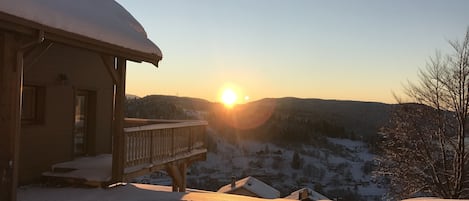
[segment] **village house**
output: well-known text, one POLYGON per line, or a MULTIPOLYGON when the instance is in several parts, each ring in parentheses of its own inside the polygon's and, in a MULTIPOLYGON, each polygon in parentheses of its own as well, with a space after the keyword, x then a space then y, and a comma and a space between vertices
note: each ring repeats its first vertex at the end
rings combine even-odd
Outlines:
POLYGON ((289 195, 283 198, 288 199, 305 201, 331 201, 330 199, 319 193, 309 188, 302 188, 298 190, 293 192, 289 195))
POLYGON ((206 159, 205 137, 206 121, 172 121, 137 119, 125 119, 124 109, 126 78, 126 63, 131 62, 147 62, 157 66, 162 57, 161 51, 147 36, 143 27, 120 5, 112 0, 95 1, 87 0, 80 1, 68 0, 8 0, 0 2, 0 200, 15 200, 17 186, 37 182, 45 178, 49 180, 61 180, 101 186, 128 181, 134 177, 160 170, 166 170, 173 179, 173 191, 186 191, 186 169, 192 162, 206 159))
POLYGON ((232 177, 232 182, 220 188, 217 192, 222 193, 234 194, 238 195, 242 195, 254 197, 272 199, 280 197, 280 192, 274 188, 267 184, 251 176, 249 176, 239 180, 235 181, 232 177))

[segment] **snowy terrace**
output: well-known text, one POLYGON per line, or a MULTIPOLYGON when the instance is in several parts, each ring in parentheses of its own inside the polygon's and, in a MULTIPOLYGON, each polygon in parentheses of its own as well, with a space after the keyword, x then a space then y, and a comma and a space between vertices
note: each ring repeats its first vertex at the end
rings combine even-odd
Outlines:
MULTIPOLYGON (((150 173, 155 171, 164 169, 167 164, 175 162, 186 161, 194 161, 206 159, 206 152, 205 133, 207 122, 190 120, 186 121, 180 120, 159 120, 137 119, 127 118, 125 121, 125 127, 124 131, 125 135, 124 166, 124 181, 128 181, 135 177, 150 173)), ((60 178, 73 179, 89 185, 96 185, 100 186, 107 183, 111 180, 112 166, 112 154, 97 155, 99 156, 78 158, 72 161, 56 164, 52 166, 52 171, 43 173, 44 176, 51 178, 60 178)))

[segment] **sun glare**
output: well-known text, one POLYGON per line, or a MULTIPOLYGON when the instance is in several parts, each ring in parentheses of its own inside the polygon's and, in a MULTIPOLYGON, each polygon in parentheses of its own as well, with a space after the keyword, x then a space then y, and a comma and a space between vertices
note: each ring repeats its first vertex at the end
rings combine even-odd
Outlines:
POLYGON ((231 89, 228 88, 223 91, 221 98, 222 101, 225 105, 226 106, 231 108, 236 102, 237 100, 237 96, 235 92, 231 89))

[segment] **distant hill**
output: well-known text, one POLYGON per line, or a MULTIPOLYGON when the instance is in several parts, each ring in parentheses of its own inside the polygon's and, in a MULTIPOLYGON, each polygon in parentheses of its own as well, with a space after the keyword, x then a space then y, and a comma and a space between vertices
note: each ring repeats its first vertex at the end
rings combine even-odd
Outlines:
POLYGON ((283 143, 310 142, 320 143, 324 137, 330 137, 356 139, 367 141, 371 143, 375 140, 379 129, 387 122, 393 105, 371 102, 347 101, 312 99, 304 99, 288 97, 286 98, 274 98, 264 99, 243 105, 240 105, 230 111, 223 108, 213 110, 209 119, 211 126, 229 138, 233 136, 240 136, 243 138, 251 138, 273 142, 283 143))
POLYGON ((276 99, 277 103, 277 111, 282 114, 288 114, 296 118, 308 119, 314 121, 319 121, 324 120, 336 125, 342 126, 349 132, 354 132, 357 134, 361 133, 365 135, 375 133, 388 120, 392 105, 382 103, 370 102, 348 101, 330 100, 310 99, 286 98, 276 99))
POLYGON ((280 142, 295 142, 300 141, 305 142, 313 140, 317 141, 318 137, 324 136, 355 139, 361 139, 367 141, 372 140, 378 131, 388 120, 391 109, 394 105, 372 102, 348 101, 313 99, 304 99, 291 97, 281 98, 268 98, 237 106, 232 109, 226 109, 222 104, 210 102, 206 100, 197 98, 156 95, 152 95, 141 98, 127 100, 126 113, 127 117, 173 119, 192 119, 197 118, 190 114, 196 111, 206 114, 203 118, 209 121, 209 126, 228 138, 241 137, 280 142))
POLYGON ((139 96, 131 94, 126 94, 125 97, 126 95, 126 99, 136 99, 141 98, 139 96))
POLYGON ((142 98, 134 99, 126 99, 126 105, 125 112, 127 117, 141 118, 158 119, 188 119, 193 118, 187 115, 186 111, 206 111, 210 109, 212 103, 206 100, 196 98, 182 97, 173 96, 157 95, 150 95, 142 98))

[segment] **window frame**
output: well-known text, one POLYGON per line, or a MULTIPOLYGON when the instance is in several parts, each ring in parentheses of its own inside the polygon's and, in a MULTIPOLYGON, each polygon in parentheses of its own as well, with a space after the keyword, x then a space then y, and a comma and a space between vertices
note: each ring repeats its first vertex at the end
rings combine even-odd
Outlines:
POLYGON ((24 84, 22 90, 21 119, 21 123, 27 125, 42 124, 44 123, 45 109, 45 98, 46 92, 45 87, 37 85, 28 84, 24 84))

